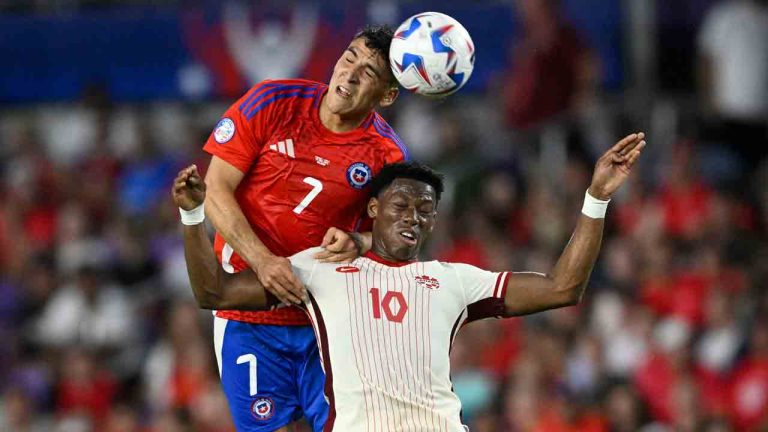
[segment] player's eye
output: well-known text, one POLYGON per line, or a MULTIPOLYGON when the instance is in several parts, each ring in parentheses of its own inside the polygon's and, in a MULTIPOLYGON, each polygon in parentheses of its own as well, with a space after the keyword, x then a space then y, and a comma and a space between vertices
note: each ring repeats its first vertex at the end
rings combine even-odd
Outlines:
POLYGON ((366 76, 373 79, 374 77, 375 79, 375 74, 371 71, 370 70, 366 70, 366 76))

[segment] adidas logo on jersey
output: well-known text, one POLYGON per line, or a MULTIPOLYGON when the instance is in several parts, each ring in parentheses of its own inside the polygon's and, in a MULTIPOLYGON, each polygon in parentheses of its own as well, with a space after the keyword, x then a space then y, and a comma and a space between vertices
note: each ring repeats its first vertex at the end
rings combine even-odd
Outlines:
POLYGON ((292 139, 290 138, 284 141, 280 141, 275 144, 271 144, 269 148, 273 151, 277 151, 280 153, 285 154, 289 157, 295 159, 294 146, 292 139))

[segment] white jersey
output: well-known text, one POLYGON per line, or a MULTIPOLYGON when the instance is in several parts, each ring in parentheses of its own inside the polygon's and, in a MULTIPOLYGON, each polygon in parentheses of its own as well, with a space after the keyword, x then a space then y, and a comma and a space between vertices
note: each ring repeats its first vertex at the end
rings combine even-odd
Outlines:
POLYGON ((465 431, 460 418, 461 404, 451 388, 449 354, 454 337, 461 326, 472 320, 503 315, 507 273, 492 273, 466 264, 451 264, 435 261, 400 264, 388 263, 371 253, 348 264, 320 264, 311 257, 319 250, 312 248, 290 257, 295 272, 307 287, 311 299, 307 307, 315 330, 326 376, 325 393, 331 407, 325 431, 465 431))

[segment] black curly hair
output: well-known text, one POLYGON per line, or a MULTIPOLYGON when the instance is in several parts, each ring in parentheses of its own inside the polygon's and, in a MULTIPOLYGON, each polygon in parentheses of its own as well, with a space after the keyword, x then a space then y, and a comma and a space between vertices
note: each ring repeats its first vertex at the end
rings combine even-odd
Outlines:
POLYGON ((377 175, 371 180, 370 193, 372 197, 377 197, 384 191, 397 179, 401 178, 417 180, 429 184, 435 190, 436 196, 436 200, 438 203, 444 190, 443 175, 427 166, 413 161, 408 161, 385 165, 377 175))

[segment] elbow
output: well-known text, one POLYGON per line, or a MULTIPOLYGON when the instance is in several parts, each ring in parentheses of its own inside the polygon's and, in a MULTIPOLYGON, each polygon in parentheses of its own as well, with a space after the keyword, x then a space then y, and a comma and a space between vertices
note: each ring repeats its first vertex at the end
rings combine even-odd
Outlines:
POLYGON ((221 308, 221 304, 217 300, 207 297, 195 297, 198 308, 206 310, 216 310, 221 308))
MULTIPOLYGON (((227 193, 226 187, 222 185, 215 181, 211 181, 210 179, 206 178, 204 182, 206 187, 205 200, 206 204, 211 203, 215 203, 220 202, 222 197, 227 193)), ((234 197, 234 190, 230 192, 234 197)))
MULTIPOLYGON (((216 203, 220 202, 222 194, 224 193, 221 187, 211 182, 206 179, 205 183, 206 185, 206 189, 205 202, 208 207, 212 207, 216 205, 216 203)), ((206 211, 206 217, 210 216, 206 211)))
POLYGON ((222 297, 216 293, 206 290, 193 290, 195 300, 197 304, 198 308, 206 310, 217 310, 226 308, 222 297))
POLYGON ((243 310, 242 305, 235 302, 229 301, 223 298, 219 297, 212 297, 204 299, 197 301, 199 309, 210 310, 243 310))
POLYGON ((221 187, 215 182, 209 181, 211 180, 205 179, 206 191, 206 201, 211 199, 215 200, 221 195, 223 191, 221 187))
POLYGON ((576 306, 580 304, 583 298, 583 294, 584 294, 583 290, 577 290, 574 292, 569 294, 569 295, 564 306, 576 306))
POLYGON ((582 284, 559 287, 556 290, 558 299, 559 307, 575 306, 580 304, 583 298, 584 293, 586 285, 586 283, 582 284))
POLYGON ((230 196, 234 197, 236 186, 230 185, 223 181, 218 181, 209 177, 204 180, 206 187, 206 200, 211 199, 217 201, 224 196, 230 196))
POLYGON ((218 231, 225 230, 222 224, 227 224, 226 209, 230 207, 231 202, 235 202, 235 191, 227 186, 206 180, 205 211, 205 216, 218 231))

